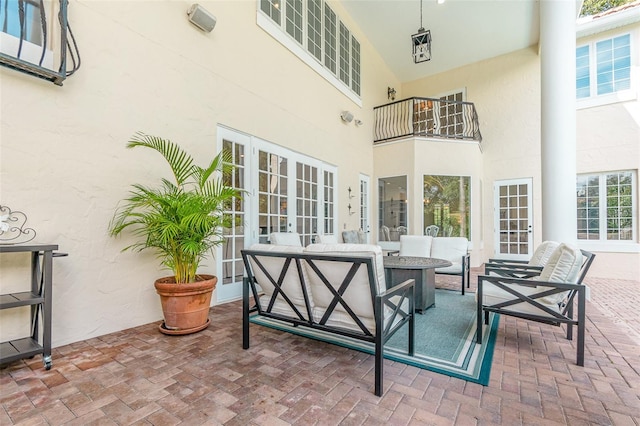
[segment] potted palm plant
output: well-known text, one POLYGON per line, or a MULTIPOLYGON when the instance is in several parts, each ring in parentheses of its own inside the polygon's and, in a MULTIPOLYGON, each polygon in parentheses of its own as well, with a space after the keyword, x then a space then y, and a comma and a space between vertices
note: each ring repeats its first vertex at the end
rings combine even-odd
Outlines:
POLYGON ((117 237, 126 230, 131 231, 138 241, 122 249, 137 251, 148 249, 154 250, 162 265, 172 271, 174 275, 156 280, 155 287, 161 299, 164 317, 160 330, 166 334, 187 334, 199 331, 207 327, 209 323, 208 314, 212 293, 217 283, 217 276, 197 274, 198 267, 206 256, 217 246, 223 243, 224 209, 230 205, 234 198, 242 195, 239 191, 225 184, 226 177, 233 167, 230 161, 230 153, 223 151, 216 155, 206 168, 198 167, 191 156, 170 140, 138 132, 132 136, 126 148, 148 148, 160 153, 168 164, 173 174, 173 180, 161 178, 159 186, 153 188, 134 183, 128 197, 123 200, 116 210, 109 226, 110 234, 117 237))

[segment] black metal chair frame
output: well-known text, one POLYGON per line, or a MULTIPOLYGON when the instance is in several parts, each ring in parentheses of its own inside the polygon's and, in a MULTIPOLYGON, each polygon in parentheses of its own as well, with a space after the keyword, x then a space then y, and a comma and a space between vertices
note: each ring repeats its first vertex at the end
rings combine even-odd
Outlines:
POLYGON ((436 274, 445 275, 452 275, 461 276, 461 292, 463 296, 465 293, 465 281, 466 283, 466 288, 470 288, 470 254, 468 253, 464 255, 463 254, 461 263, 462 267, 462 271, 460 273, 454 272, 439 272, 436 268, 435 272, 436 274))
POLYGON ((289 323, 295 326, 303 326, 349 337, 359 340, 373 343, 375 348, 375 396, 381 396, 383 388, 383 358, 384 345, 393 334, 407 323, 409 327, 408 340, 408 355, 414 355, 415 319, 414 280, 408 280, 379 294, 376 284, 374 259, 370 257, 346 256, 338 256, 304 253, 283 253, 254 250, 241 250, 247 275, 243 281, 243 349, 248 349, 250 345, 249 323, 252 313, 289 323), (371 331, 357 316, 343 297, 356 274, 361 267, 366 268, 371 292, 371 299, 375 320, 375 331, 371 331), (315 273, 334 296, 322 318, 314 318, 304 276, 302 272, 305 263, 309 273, 315 273), (283 290, 282 285, 286 274, 297 273, 304 300, 306 317, 283 290), (323 273, 320 262, 346 262, 352 264, 338 288, 334 288, 323 273), (328 320, 339 303, 358 326, 361 332, 344 328, 326 325, 328 320), (262 271, 275 289, 266 307, 260 300, 258 287, 260 283, 256 279, 251 260, 262 271), (275 257, 286 259, 277 277, 272 276, 260 260, 261 257, 275 257), (277 296, 282 296, 296 316, 288 316, 272 312, 277 296), (385 305, 393 311, 385 326, 383 315, 385 305), (391 299, 400 295, 399 303, 394 303, 391 299), (401 308, 405 301, 408 302, 406 311, 401 308), (252 307, 250 300, 252 295, 254 302, 252 307), (291 269, 293 263, 296 267, 291 269))
POLYGON ((528 269, 525 265, 499 266, 493 266, 485 268, 485 273, 497 272, 497 275, 483 275, 478 277, 477 300, 477 328, 476 343, 482 343, 482 324, 484 311, 484 323, 488 325, 489 313, 492 312, 547 324, 558 326, 566 323, 567 331, 567 340, 573 340, 573 325, 577 326, 577 348, 576 363, 580 366, 584 366, 585 319, 586 297, 586 289, 582 282, 595 257, 593 253, 581 250, 584 259, 578 279, 576 284, 531 280, 531 278, 540 274, 541 268, 528 269), (514 299, 491 305, 483 305, 483 286, 485 281, 513 295, 514 299), (537 299, 551 295, 568 292, 558 312, 540 303, 537 299), (507 308, 522 303, 528 303, 549 315, 539 315, 508 310, 507 308), (513 288, 512 284, 531 287, 545 287, 538 292, 527 296, 513 288), (577 315, 574 319, 574 304, 577 300, 577 315), (509 278, 509 271, 513 274, 509 278))

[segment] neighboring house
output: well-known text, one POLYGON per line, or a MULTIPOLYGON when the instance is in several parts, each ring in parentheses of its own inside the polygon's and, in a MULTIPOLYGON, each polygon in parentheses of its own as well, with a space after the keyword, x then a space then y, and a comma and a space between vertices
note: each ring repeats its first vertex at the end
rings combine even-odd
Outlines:
MULTIPOLYGON (((442 224, 442 234, 469 236, 474 267, 502 249, 498 242, 511 237, 512 232, 500 232, 500 202, 519 203, 508 211, 526 217, 533 237, 519 240, 517 246, 541 243, 540 60, 536 46, 411 82, 398 81, 339 2, 310 2, 315 6, 305 14, 296 1, 283 14, 278 1, 202 2, 219 20, 212 34, 201 33, 184 18, 188 3, 177 1, 143 2, 69 2, 69 17, 82 59, 82 67, 61 86, 1 67, 0 203, 26 212, 40 242, 57 243, 69 256, 54 263, 54 347, 160 319, 161 314, 151 282, 161 274, 153 254, 120 253, 128 241, 111 240, 106 229, 116 206, 132 182, 150 183, 162 164, 144 153, 124 149, 127 139, 138 130, 172 139, 203 158, 224 147, 232 150, 238 170, 234 181, 250 195, 229 210, 234 226, 225 231, 229 242, 203 270, 221 276, 215 295, 217 303, 237 297, 242 269, 237 248, 265 239, 271 230, 298 230, 308 242, 315 234, 362 228, 369 231, 370 242, 377 242, 379 221, 391 221, 398 232, 420 234, 430 222, 442 224), (483 142, 419 138, 374 145, 374 108, 389 102, 387 87, 395 87, 403 96, 472 101, 477 111, 483 142), (447 206, 435 187, 441 183, 457 191, 458 207, 447 206)), ((640 163, 638 97, 638 19, 580 37, 577 46, 629 33, 630 98, 578 109, 578 180, 607 185, 607 175, 631 176, 632 206, 631 231, 623 207, 617 214, 625 219, 606 238, 619 237, 615 245, 603 239, 603 221, 580 228, 599 257, 592 268, 593 276, 636 279, 639 271, 637 191, 640 163)), ((457 133, 459 111, 452 109, 429 115, 427 101, 420 125, 457 133)), ((45 54, 56 51, 55 30, 45 43, 33 29, 33 44, 46 47, 45 54)), ((10 339, 14 324, 22 322, 2 313, 3 339, 10 339)), ((14 284, 11 268, 2 268, 2 293, 14 284)), ((615 189, 627 191, 626 183, 617 182, 615 189)))

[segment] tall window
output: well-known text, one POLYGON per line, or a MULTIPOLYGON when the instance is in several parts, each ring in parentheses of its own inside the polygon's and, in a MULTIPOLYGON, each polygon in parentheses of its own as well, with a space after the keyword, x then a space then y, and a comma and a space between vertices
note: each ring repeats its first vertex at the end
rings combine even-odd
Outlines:
POLYGON ((629 33, 619 36, 599 41, 586 45, 576 47, 576 95, 578 99, 599 96, 630 89, 631 85, 631 38, 629 33))
POLYGON ((324 23, 325 33, 325 59, 324 65, 334 74, 336 74, 337 66, 337 19, 336 15, 330 7, 325 3, 325 19, 324 23))
POLYGON ((326 79, 357 103, 360 104, 361 82, 361 45, 345 24, 324 0, 259 0, 258 25, 326 79))
POLYGON ((439 229, 438 236, 448 237, 453 236, 470 238, 470 201, 471 197, 470 176, 452 176, 424 175, 423 180, 423 224, 425 228, 430 225, 436 225, 439 229))
POLYGON ((286 32, 292 37, 299 43, 302 43, 303 38, 302 19, 302 9, 303 5, 302 0, 287 0, 286 15, 286 32))
POLYGON ((339 78, 347 85, 349 85, 350 78, 349 74, 350 64, 349 58, 350 50, 350 35, 349 31, 343 23, 340 23, 339 30, 340 61, 339 74, 339 78))
POLYGON ((308 10, 308 20, 307 18, 308 28, 307 32, 308 42, 307 49, 317 60, 322 61, 322 2, 319 0, 308 0, 307 4, 308 10))
POLYGON ((360 95, 360 45, 358 41, 352 35, 351 40, 351 87, 354 92, 360 95))
POLYGON ((616 241, 633 241, 637 224, 637 212, 635 212, 636 184, 635 171, 621 171, 600 174, 582 175, 577 176, 577 221, 578 239, 583 240, 616 241))

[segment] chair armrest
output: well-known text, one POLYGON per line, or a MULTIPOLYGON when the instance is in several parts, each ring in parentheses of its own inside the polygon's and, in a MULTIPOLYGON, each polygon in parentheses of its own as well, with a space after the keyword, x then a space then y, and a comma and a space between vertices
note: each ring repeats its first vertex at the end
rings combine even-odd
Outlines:
POLYGON ((390 288, 379 294, 379 297, 385 299, 402 294, 404 291, 411 287, 415 287, 415 279, 410 279, 401 283, 390 288))
POLYGON ((585 287, 581 284, 579 284, 535 280, 523 278, 518 278, 494 276, 480 275, 478 278, 478 286, 481 287, 484 281, 493 282, 499 282, 503 284, 516 284, 531 287, 547 287, 559 289, 564 291, 577 290, 585 287))
POLYGON ((519 278, 532 278, 540 275, 543 268, 538 266, 521 265, 511 264, 500 264, 486 263, 484 270, 484 274, 487 275, 493 274, 497 276, 519 278))
POLYGON ((497 264, 526 264, 529 262, 522 260, 513 260, 494 258, 490 258, 488 262, 488 263, 497 264))

